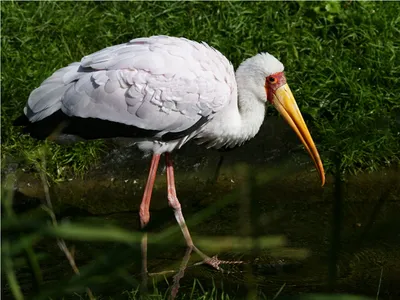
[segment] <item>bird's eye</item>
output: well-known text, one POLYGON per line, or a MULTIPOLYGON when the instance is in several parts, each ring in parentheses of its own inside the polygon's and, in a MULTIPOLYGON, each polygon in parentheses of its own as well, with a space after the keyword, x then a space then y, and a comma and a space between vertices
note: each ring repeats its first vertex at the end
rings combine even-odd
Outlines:
POLYGON ((271 83, 276 83, 277 81, 277 79, 276 78, 271 76, 272 77, 268 77, 268 81, 271 83))

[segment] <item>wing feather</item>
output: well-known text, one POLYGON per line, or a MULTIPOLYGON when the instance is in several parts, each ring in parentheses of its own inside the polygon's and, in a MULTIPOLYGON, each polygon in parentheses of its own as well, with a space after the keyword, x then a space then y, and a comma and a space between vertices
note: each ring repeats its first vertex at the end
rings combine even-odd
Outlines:
POLYGON ((31 93, 26 110, 28 118, 33 122, 40 120, 60 109, 69 116, 85 118, 97 118, 132 125, 143 129, 160 131, 160 136, 164 134, 185 131, 204 118, 212 119, 213 115, 236 98, 236 85, 233 68, 227 59, 220 53, 206 44, 201 44, 182 38, 155 36, 156 37, 134 39, 128 43, 109 47, 84 57, 80 63, 75 63, 57 71, 38 88, 31 93))

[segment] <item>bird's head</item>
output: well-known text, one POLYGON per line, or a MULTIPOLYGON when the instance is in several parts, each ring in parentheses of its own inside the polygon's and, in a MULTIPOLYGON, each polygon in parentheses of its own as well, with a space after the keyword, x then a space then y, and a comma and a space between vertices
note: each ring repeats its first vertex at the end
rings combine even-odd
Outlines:
POLYGON ((304 145, 313 160, 321 178, 323 186, 325 182, 325 175, 323 166, 318 152, 296 102, 292 93, 286 81, 283 64, 273 56, 268 53, 262 53, 244 61, 239 67, 236 73, 238 81, 238 85, 245 86, 247 90, 254 94, 259 101, 272 104, 285 119, 296 133, 304 145))

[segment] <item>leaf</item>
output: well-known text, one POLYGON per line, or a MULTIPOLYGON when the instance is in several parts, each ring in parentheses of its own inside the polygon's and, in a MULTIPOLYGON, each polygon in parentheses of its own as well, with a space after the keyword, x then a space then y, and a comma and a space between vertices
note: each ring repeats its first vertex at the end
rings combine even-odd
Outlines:
POLYGON ((326 4, 325 8, 327 12, 331 13, 336 14, 341 12, 341 8, 340 3, 339 1, 330 1, 330 2, 326 4))
POLYGON ((199 247, 203 249, 206 249, 211 252, 217 252, 237 250, 243 251, 244 250, 250 250, 256 247, 262 249, 267 249, 279 247, 283 247, 286 243, 286 239, 282 236, 269 236, 261 237, 254 239, 247 237, 224 236, 222 237, 197 237, 196 242, 199 247))
POLYGON ((45 232, 45 234, 59 238, 76 240, 89 241, 119 242, 131 244, 132 243, 140 243, 143 234, 138 233, 134 233, 117 227, 108 225, 103 227, 95 226, 91 225, 81 224, 64 223, 56 227, 49 227, 45 232))

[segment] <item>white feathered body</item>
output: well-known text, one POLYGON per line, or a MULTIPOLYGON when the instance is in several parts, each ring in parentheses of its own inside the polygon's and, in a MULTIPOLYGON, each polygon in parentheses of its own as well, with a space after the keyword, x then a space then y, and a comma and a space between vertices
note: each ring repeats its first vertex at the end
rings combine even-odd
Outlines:
MULTIPOLYGON (((235 74, 232 64, 219 52, 205 43, 200 43, 181 38, 155 36, 148 38, 137 38, 128 43, 109 47, 87 56, 81 60, 57 71, 32 92, 24 111, 30 122, 39 122, 60 110, 69 117, 92 118, 116 122, 151 131, 157 134, 136 140, 140 149, 157 153, 169 152, 180 147, 189 140, 194 138, 210 147, 232 147, 238 145, 251 138, 257 133, 264 118, 265 108, 265 101, 260 101, 256 91, 252 89, 252 84, 244 66, 243 72, 235 74), (165 139, 166 134, 176 134, 180 137, 176 139, 165 139), (249 98, 244 101, 240 102, 240 98, 249 98), (185 136, 179 136, 183 131, 185 136)), ((258 60, 278 60, 265 55, 258 60)), ((260 80, 265 80, 264 69, 260 80)))

